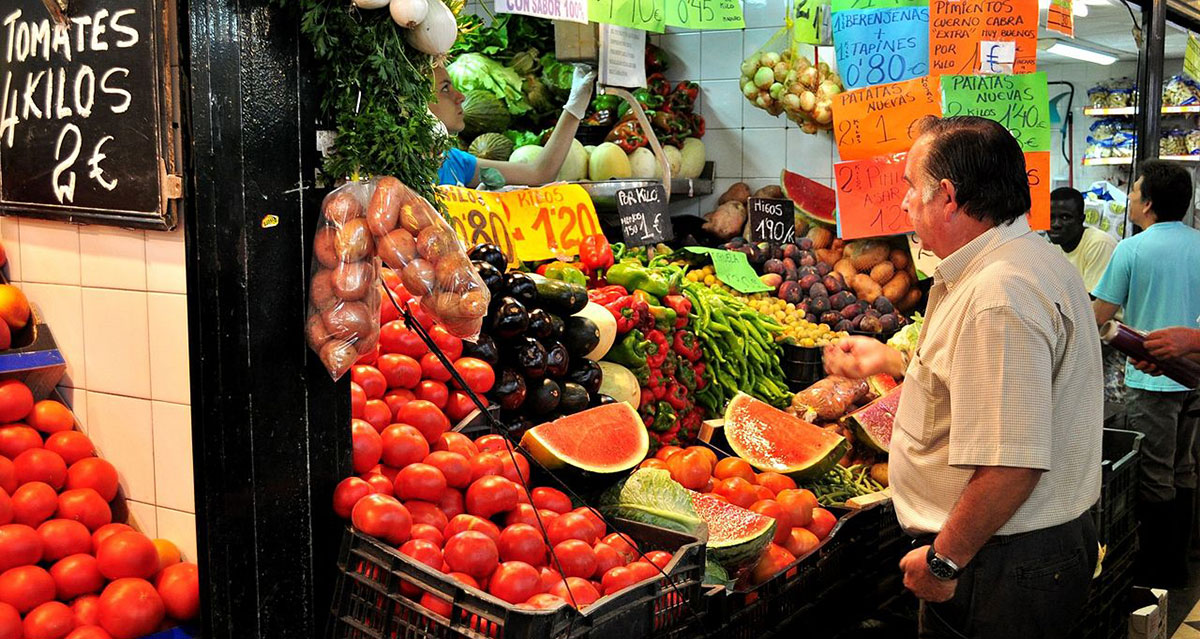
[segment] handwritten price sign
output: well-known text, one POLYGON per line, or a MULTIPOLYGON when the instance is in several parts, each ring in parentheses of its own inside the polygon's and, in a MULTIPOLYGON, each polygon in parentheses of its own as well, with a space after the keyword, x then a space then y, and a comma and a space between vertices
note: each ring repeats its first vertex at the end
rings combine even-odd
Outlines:
POLYGON ((1028 220, 1032 230, 1048 230, 1050 226, 1050 151, 1025 153, 1026 169, 1031 195, 1032 204, 1028 220))
POLYGON ((957 74, 971 74, 1002 61, 981 59, 981 42, 1015 42, 1016 50, 1012 73, 1029 73, 1035 70, 1038 26, 1038 0, 931 0, 929 17, 930 75, 957 74))
POLYGON ((589 0, 588 17, 592 21, 647 31, 662 33, 665 29, 666 3, 673 0, 589 0))
POLYGON ((905 153, 852 161, 840 162, 835 165, 835 178, 837 182, 838 226, 838 236, 846 240, 899 234, 911 232, 913 227, 906 213, 902 211, 901 204, 907 190, 907 184, 904 180, 905 153))
POLYGON ((855 88, 899 81, 926 75, 929 68, 929 7, 901 7, 893 8, 839 11, 833 14, 832 29, 837 61, 846 88, 855 88))
POLYGON ((946 116, 973 115, 995 120, 1007 128, 1018 141, 1025 152, 1050 151, 1050 118, 1046 72, 1038 72, 1024 75, 942 76, 941 80, 944 112, 946 116))
POLYGON ((580 243, 588 236, 602 233, 594 207, 586 191, 577 185, 558 185, 534 189, 525 189, 497 194, 449 186, 439 187, 441 199, 445 202, 450 223, 467 247, 486 242, 499 246, 512 264, 525 260, 539 260, 578 254, 580 243))
POLYGON ((940 116, 942 112, 939 85, 927 76, 919 78, 843 92, 835 96, 833 108, 835 138, 842 160, 860 160, 875 156, 907 152, 916 136, 913 124, 927 115, 940 116))
POLYGON ((666 12, 665 21, 666 25, 695 29, 744 29, 745 23, 741 3, 737 0, 666 0, 666 12))
POLYGON ((832 44, 830 17, 831 12, 828 0, 798 0, 794 6, 793 17, 793 43, 798 44, 806 44, 827 46, 832 44))

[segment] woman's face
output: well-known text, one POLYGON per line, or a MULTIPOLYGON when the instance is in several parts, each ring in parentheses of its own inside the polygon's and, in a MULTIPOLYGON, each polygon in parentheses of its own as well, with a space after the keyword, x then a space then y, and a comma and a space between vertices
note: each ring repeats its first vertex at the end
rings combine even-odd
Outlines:
POLYGON ((441 65, 434 68, 434 99, 430 102, 429 107, 432 112, 446 127, 451 134, 458 135, 465 127, 462 106, 464 95, 454 88, 446 71, 441 65))

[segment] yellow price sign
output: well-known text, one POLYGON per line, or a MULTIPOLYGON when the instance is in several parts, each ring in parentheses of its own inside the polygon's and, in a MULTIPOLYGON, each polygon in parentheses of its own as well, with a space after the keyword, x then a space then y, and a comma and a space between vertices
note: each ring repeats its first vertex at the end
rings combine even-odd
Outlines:
POLYGON ((524 260, 533 261, 578 255, 580 245, 586 237, 603 233, 589 194, 579 185, 555 185, 497 193, 485 192, 450 186, 439 187, 441 198, 445 203, 451 225, 468 248, 484 242, 498 245, 512 264, 524 260))

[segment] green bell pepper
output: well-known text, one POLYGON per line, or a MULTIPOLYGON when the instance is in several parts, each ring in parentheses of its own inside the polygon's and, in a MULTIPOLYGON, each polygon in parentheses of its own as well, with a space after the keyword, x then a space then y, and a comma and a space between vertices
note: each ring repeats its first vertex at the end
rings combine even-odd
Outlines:
POLYGON ((631 369, 638 369, 647 365, 647 347, 651 344, 640 330, 632 329, 606 354, 605 359, 625 366, 631 369))
POLYGON ((568 263, 560 261, 555 261, 546 266, 545 270, 542 274, 549 279, 557 280, 579 285, 586 286, 588 281, 587 276, 579 269, 568 263))
POLYGON ((670 293, 667 278, 638 264, 627 262, 622 262, 614 265, 606 272, 606 278, 609 284, 620 285, 632 292, 638 290, 643 291, 657 298, 660 298, 670 293))

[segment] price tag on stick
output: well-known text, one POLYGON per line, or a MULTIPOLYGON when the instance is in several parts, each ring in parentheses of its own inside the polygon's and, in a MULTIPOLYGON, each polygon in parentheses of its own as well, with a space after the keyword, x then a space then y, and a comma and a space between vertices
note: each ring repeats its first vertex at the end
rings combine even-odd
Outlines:
POLYGON ((754 269, 750 264, 746 255, 739 251, 722 250, 703 247, 685 247, 684 250, 697 254, 708 255, 711 259, 718 279, 729 286, 744 294, 770 291, 774 289, 762 283, 754 269))
POLYGON ((795 217, 794 202, 789 199, 777 199, 750 197, 747 206, 750 229, 750 242, 767 242, 774 245, 779 245, 793 242, 795 230, 795 217))
POLYGON ((673 238, 673 227, 670 220, 665 188, 660 184, 647 187, 639 187, 617 191, 617 210, 625 243, 630 246, 646 246, 668 241, 673 238))

